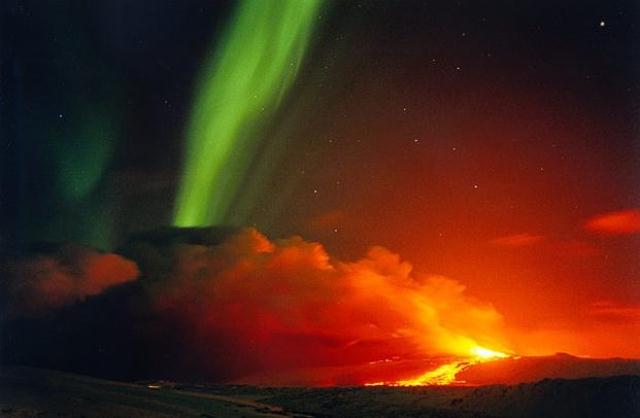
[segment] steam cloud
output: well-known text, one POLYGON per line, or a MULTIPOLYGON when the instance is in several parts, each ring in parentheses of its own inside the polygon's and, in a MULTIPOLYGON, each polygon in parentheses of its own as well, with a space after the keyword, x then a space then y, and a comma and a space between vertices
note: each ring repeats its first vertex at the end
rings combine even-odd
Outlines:
MULTIPOLYGON (((244 229, 222 240, 195 243, 191 240, 161 242, 156 238, 133 246, 139 250, 134 257, 142 268, 141 278, 133 282, 138 272, 134 263, 117 255, 77 249, 63 255, 40 257, 12 265, 15 273, 20 273, 21 280, 12 282, 11 291, 14 307, 26 311, 39 311, 71 304, 116 285, 130 281, 117 292, 107 292, 49 315, 47 322, 32 327, 27 338, 13 338, 17 345, 6 350, 11 360, 28 363, 30 358, 41 358, 42 341, 59 341, 58 348, 48 342, 48 363, 43 366, 73 368, 77 358, 85 358, 80 371, 115 378, 138 378, 151 377, 214 381, 230 381, 258 375, 269 377, 289 372, 292 377, 278 383, 301 383, 298 371, 313 368, 348 368, 392 358, 414 361, 441 355, 469 355, 471 349, 479 345, 501 350, 506 348, 500 331, 502 319, 494 307, 469 298, 461 284, 448 278, 414 273, 411 265, 384 248, 374 247, 360 260, 349 262, 332 259, 320 244, 305 241, 300 237, 271 241, 254 229, 244 229)), ((25 332, 22 323, 7 334, 25 332)))
POLYGON ((585 223, 585 228, 594 233, 609 235, 616 235, 635 234, 640 233, 640 209, 629 209, 618 211, 605 213, 593 217, 585 223))
POLYGON ((6 262, 3 266, 5 294, 8 295, 7 308, 9 313, 18 314, 38 314, 50 309, 62 307, 101 293, 108 288, 134 280, 138 277, 139 272, 136 264, 116 254, 98 252, 92 249, 76 246, 65 246, 54 255, 39 255, 6 262))
POLYGON ((279 371, 299 367, 348 365, 390 357, 415 358, 441 354, 468 355, 470 349, 480 343, 496 347, 505 347, 498 341, 501 317, 492 307, 470 299, 458 282, 443 277, 412 274, 412 266, 384 248, 374 247, 360 261, 346 262, 332 260, 320 244, 307 242, 298 237, 272 242, 255 230, 247 228, 220 245, 211 247, 193 245, 183 246, 177 251, 174 268, 168 279, 155 288, 155 309, 179 323, 201 363, 219 368, 221 359, 238 373, 279 371))

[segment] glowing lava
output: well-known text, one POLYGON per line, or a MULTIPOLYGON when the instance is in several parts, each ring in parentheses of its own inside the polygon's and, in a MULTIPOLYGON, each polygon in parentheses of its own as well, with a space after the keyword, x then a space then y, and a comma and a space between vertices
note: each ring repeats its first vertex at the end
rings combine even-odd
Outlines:
POLYGON ((471 356, 467 358, 457 359, 449 363, 444 364, 417 377, 411 379, 401 380, 390 382, 382 382, 366 383, 365 386, 420 386, 443 385, 462 385, 466 383, 465 381, 460 381, 456 379, 457 374, 473 365, 502 358, 510 358, 508 354, 478 346, 470 350, 471 356))
POLYGON ((471 349, 472 354, 473 354, 478 358, 485 359, 508 358, 509 356, 507 354, 482 347, 478 346, 471 349))

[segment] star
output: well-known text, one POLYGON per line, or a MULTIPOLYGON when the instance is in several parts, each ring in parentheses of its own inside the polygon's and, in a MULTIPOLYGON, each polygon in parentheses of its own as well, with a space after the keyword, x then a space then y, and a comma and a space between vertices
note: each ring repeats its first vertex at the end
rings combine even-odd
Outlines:
POLYGON ((601 27, 605 27, 606 26, 606 22, 603 20, 602 19, 599 23, 600 28, 601 27))

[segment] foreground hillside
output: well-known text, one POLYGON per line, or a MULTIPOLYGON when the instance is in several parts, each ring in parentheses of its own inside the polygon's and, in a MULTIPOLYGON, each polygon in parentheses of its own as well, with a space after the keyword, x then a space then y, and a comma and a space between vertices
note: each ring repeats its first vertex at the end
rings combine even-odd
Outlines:
POLYGON ((136 384, 114 382, 70 374, 23 367, 11 367, 0 370, 0 416, 5 417, 271 417, 356 417, 521 418, 640 418, 640 376, 624 376, 570 380, 562 379, 547 379, 534 383, 514 385, 497 385, 477 387, 429 387, 407 388, 377 387, 310 388, 269 388, 250 386, 173 384, 148 382, 136 384))
POLYGON ((361 417, 473 417, 532 418, 640 418, 640 376, 620 376, 607 378, 592 378, 575 380, 549 379, 529 384, 484 386, 472 388, 456 387, 430 387, 396 388, 392 387, 315 389, 272 397, 267 401, 290 409, 304 411, 314 416, 361 417))

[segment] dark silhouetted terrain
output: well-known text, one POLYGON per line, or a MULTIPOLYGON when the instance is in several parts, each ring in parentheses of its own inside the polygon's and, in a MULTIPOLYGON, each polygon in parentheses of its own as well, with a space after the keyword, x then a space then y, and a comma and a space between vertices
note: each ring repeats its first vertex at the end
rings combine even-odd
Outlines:
POLYGON ((0 375, 0 417, 251 417, 415 417, 436 418, 633 418, 640 417, 640 376, 624 376, 570 380, 562 379, 545 379, 535 383, 473 387, 419 387, 407 388, 385 387, 279 388, 233 385, 197 385, 160 382, 121 383, 32 368, 14 367, 3 369, 0 375))

